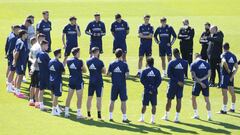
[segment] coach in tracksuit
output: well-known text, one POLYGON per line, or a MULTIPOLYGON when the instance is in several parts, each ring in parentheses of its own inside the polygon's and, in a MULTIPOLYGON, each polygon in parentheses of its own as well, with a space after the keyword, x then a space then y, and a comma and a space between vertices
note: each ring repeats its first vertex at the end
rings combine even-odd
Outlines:
POLYGON ((211 26, 210 23, 206 22, 204 26, 205 26, 205 30, 202 34, 199 41, 202 47, 201 50, 200 55, 201 53, 201 58, 204 60, 208 60, 207 50, 209 43, 210 42, 206 39, 211 36, 210 29, 211 26))
POLYGON ((221 59, 220 57, 222 53, 222 48, 223 40, 224 36, 222 32, 218 30, 217 26, 212 26, 210 30, 211 34, 211 36, 206 39, 210 42, 207 51, 208 57, 211 69, 210 84, 209 83, 210 87, 216 86, 215 85, 215 78, 216 74, 215 72, 217 69, 219 80, 220 83, 220 67, 221 59))
MULTIPOLYGON (((189 66, 192 62, 193 47, 193 43, 194 33, 195 35, 194 29, 189 26, 189 21, 190 20, 187 19, 183 20, 183 26, 180 30, 178 34, 178 39, 180 39, 180 50, 182 57, 182 59, 186 60, 187 61, 188 61, 189 66)), ((185 75, 186 79, 188 77, 187 72, 187 71, 186 69, 185 75)))

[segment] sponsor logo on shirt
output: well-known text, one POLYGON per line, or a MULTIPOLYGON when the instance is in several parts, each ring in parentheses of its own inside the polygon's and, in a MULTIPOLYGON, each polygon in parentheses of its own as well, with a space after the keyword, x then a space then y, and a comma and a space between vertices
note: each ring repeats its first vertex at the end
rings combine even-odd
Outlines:
POLYGON ((234 61, 232 57, 228 60, 228 63, 234 63, 234 61))
POLYGON ((122 73, 122 72, 119 67, 116 67, 113 71, 113 72, 118 73, 122 73))
POLYGON ((183 67, 181 63, 180 63, 176 65, 175 68, 176 69, 183 69, 183 67))
POLYGON ((54 71, 55 72, 56 71, 53 65, 49 68, 50 71, 54 71))
POLYGON ((153 71, 152 70, 146 75, 149 77, 155 77, 155 75, 153 71))
POLYGON ((89 68, 89 69, 94 70, 96 70, 96 68, 94 64, 91 64, 89 68))
POLYGON ((206 69, 206 67, 202 62, 198 68, 199 69, 206 69))
POLYGON ((77 69, 74 63, 73 63, 68 67, 71 69, 75 69, 76 70, 77 69))

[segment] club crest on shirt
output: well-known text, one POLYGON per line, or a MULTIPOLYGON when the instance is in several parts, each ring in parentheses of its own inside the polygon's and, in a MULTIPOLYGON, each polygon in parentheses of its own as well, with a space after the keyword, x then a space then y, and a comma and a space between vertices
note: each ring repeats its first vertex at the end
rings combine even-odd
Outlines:
POLYGON ((180 63, 176 65, 175 68, 176 69, 183 69, 183 67, 181 63, 180 63))
POLYGON ((155 77, 155 75, 153 71, 152 70, 146 75, 149 77, 155 77))
POLYGON ((122 72, 119 67, 116 67, 113 71, 113 72, 118 73, 122 73, 122 72))

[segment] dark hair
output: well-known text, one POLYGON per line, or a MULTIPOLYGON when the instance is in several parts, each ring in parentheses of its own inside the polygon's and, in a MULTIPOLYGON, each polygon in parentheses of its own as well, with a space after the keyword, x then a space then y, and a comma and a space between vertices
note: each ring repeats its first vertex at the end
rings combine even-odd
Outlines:
POLYGON ((210 27, 212 25, 208 22, 207 22, 204 24, 210 27))
POLYGON ((25 34, 26 34, 28 33, 24 30, 19 30, 19 37, 21 37, 25 34))
POLYGON ((115 55, 118 59, 119 58, 122 57, 123 53, 122 49, 118 48, 117 50, 116 48, 115 55))
POLYGON ((72 55, 75 56, 80 50, 80 48, 78 47, 74 47, 71 52, 72 52, 72 55))
POLYGON ((163 17, 159 20, 162 22, 166 22, 167 20, 167 18, 165 17, 163 17))
POLYGON ((100 16, 100 13, 95 13, 94 16, 100 16))
POLYGON ((15 29, 20 28, 18 29, 22 28, 18 25, 13 25, 12 28, 15 29))
POLYGON ((153 66, 154 64, 154 58, 152 57, 148 57, 147 60, 147 65, 149 66, 153 66))
POLYGON ((179 49, 175 48, 174 47, 173 52, 174 56, 179 56, 180 54, 179 49))
POLYGON ((229 50, 230 48, 230 46, 228 42, 227 42, 223 44, 223 49, 225 50, 229 50))
POLYGON ((54 54, 54 56, 56 56, 61 53, 61 49, 57 49, 53 52, 54 54))
POLYGON ((50 12, 48 11, 43 11, 42 14, 44 15, 50 12))
POLYGON ((78 19, 74 16, 71 16, 69 19, 69 21, 76 20, 78 19))
POLYGON ((38 41, 37 40, 35 36, 30 39, 30 42, 32 45, 34 41, 38 41))
POLYGON ((150 18, 150 14, 149 16, 148 14, 143 17, 145 18, 150 18))
POLYGON ((32 24, 32 20, 29 18, 27 18, 25 22, 27 22, 31 24, 32 24))
POLYGON ((46 40, 42 40, 40 43, 41 46, 49 43, 48 42, 47 40, 46 40))
POLYGON ((46 37, 44 34, 40 33, 37 35, 37 38, 44 37, 46 37))
POLYGON ((34 18, 34 16, 32 15, 30 15, 26 18, 34 18))
POLYGON ((118 12, 115 16, 115 19, 117 19, 121 18, 121 16, 118 12))
POLYGON ((93 47, 91 50, 92 53, 95 53, 100 50, 99 49, 98 47, 93 47))

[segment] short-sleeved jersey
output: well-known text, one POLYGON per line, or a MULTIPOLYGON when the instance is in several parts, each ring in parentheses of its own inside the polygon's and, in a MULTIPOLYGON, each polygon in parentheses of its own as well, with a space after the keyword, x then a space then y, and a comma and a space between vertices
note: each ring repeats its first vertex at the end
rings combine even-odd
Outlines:
MULTIPOLYGON (((234 66, 237 62, 237 60, 236 56, 232 53, 228 51, 223 53, 222 53, 221 57, 222 61, 226 62, 228 66, 228 68, 231 70, 229 71, 233 71, 234 67, 234 66)), ((221 71, 222 75, 228 75, 228 73, 224 67, 222 65, 221 71)))
POLYGON ((119 41, 125 40, 127 35, 127 31, 129 30, 129 27, 127 22, 123 20, 120 21, 122 22, 116 22, 118 21, 113 22, 111 26, 111 32, 112 32, 114 36, 114 40, 119 41))
POLYGON ((90 84, 98 85, 99 86, 103 86, 102 71, 103 67, 104 69, 104 65, 103 61, 102 61, 99 59, 95 57, 90 58, 87 62, 87 66, 90 74, 89 83, 90 84))
MULTIPOLYGON (((65 26, 63 30, 63 33, 66 34, 66 45, 74 46, 78 46, 78 37, 76 27, 76 25, 73 25, 69 24, 65 26)), ((77 27, 78 31, 80 31, 80 27, 79 26, 77 27)))
MULTIPOLYGON (((190 66, 190 71, 195 73, 197 78, 202 78, 206 76, 207 74, 208 76, 208 71, 210 70, 210 66, 209 63, 208 63, 202 59, 198 59, 194 61, 190 66)), ((208 81, 208 79, 207 79, 203 81, 208 81)))
POLYGON ((54 82, 52 81, 57 82, 62 82, 62 74, 65 70, 64 71, 64 67, 63 65, 58 59, 54 58, 55 59, 51 59, 49 62, 48 67, 50 75, 49 80, 49 81, 54 82))
POLYGON ((36 43, 31 47, 29 55, 29 58, 33 59, 33 63, 32 63, 31 67, 32 71, 34 69, 37 71, 39 71, 39 67, 37 63, 36 65, 34 64, 33 64, 37 59, 37 54, 41 52, 41 47, 39 43, 38 42, 36 43))
POLYGON ((171 37, 172 37, 176 38, 176 34, 172 26, 167 25, 164 27, 158 27, 155 31, 154 36, 155 40, 160 41, 160 45, 167 45, 168 43, 172 44, 171 41, 171 37))
POLYGON ((153 93, 157 93, 157 89, 161 83, 162 79, 161 80, 161 75, 159 70, 153 67, 148 67, 142 71, 140 79, 142 84, 144 85, 144 93, 149 93, 149 92, 153 93))
POLYGON ((120 87, 126 87, 126 73, 129 73, 129 71, 127 63, 124 62, 120 60, 115 60, 117 61, 112 62, 109 66, 108 72, 111 73, 112 85, 120 87))
POLYGON ((47 52, 42 51, 38 53, 37 56, 37 61, 39 68, 40 77, 43 78, 47 77, 45 78, 49 79, 49 74, 48 63, 49 65, 50 58, 47 52))
POLYGON ((105 24, 101 21, 95 22, 97 21, 93 21, 89 23, 86 28, 85 32, 90 34, 88 35, 91 35, 91 41, 100 41, 102 40, 102 36, 104 36, 106 32, 105 24), (95 36, 98 34, 100 34, 100 36, 95 36))
POLYGON ((25 65, 27 63, 28 57, 29 52, 27 42, 24 41, 20 38, 18 38, 16 42, 15 50, 19 53, 19 57, 18 57, 16 65, 25 65))
POLYGON ((7 52, 6 53, 8 57, 13 57, 13 50, 15 49, 16 45, 16 41, 17 41, 19 37, 18 36, 14 34, 10 34, 8 38, 8 42, 7 40, 8 47, 6 48, 7 50, 6 49, 7 52))
POLYGON ((68 79, 73 80, 80 80, 78 81, 83 82, 82 75, 82 73, 83 61, 77 58, 71 58, 67 60, 67 64, 70 74, 70 78, 68 79))
POLYGON ((170 85, 174 85, 179 81, 184 82, 184 74, 187 69, 188 65, 188 62, 180 58, 178 58, 169 62, 167 72, 168 76, 170 79, 169 83, 170 85))
POLYGON ((36 31, 38 31, 40 33, 44 34, 46 36, 46 40, 51 43, 51 37, 50 33, 52 29, 51 22, 50 21, 46 21, 42 20, 37 24, 36 31))
MULTIPOLYGON (((148 25, 143 24, 140 26, 139 27, 138 33, 140 33, 145 36, 147 36, 154 33, 153 25, 152 27, 151 24, 146 24, 148 25)), ((140 45, 149 44, 150 43, 151 44, 152 43, 152 39, 141 38, 140 41, 141 42, 140 45)))

